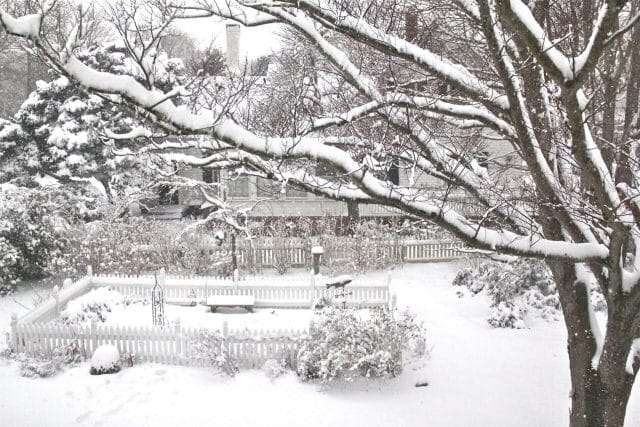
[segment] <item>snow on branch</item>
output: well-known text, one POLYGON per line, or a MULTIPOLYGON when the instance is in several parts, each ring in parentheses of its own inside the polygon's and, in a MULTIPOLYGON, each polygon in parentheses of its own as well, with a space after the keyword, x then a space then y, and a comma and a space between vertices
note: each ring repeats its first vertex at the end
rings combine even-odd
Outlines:
MULTIPOLYGON (((508 112, 509 106, 507 99, 501 94, 488 86, 463 65, 450 62, 428 50, 373 26, 360 17, 355 17, 344 13, 337 15, 325 1, 317 0, 290 0, 283 3, 289 3, 308 13, 318 21, 328 23, 330 28, 334 29, 363 42, 386 54, 390 54, 405 59, 422 67, 435 75, 457 87, 483 104, 494 109, 508 112)), ((276 9, 261 5, 259 9, 272 14, 286 20, 276 9)))
POLYGON ((617 17, 617 11, 614 2, 604 1, 601 5, 594 23, 592 32, 583 50, 576 57, 571 57, 562 53, 537 21, 528 6, 521 0, 508 0, 508 7, 503 0, 505 16, 513 22, 512 29, 521 35, 536 57, 543 66, 558 82, 566 84, 584 79, 587 72, 591 71, 596 64, 595 58, 599 57, 606 44, 609 34, 614 28, 617 17))
POLYGON ((37 39, 40 33, 40 29, 44 15, 41 13, 31 14, 16 18, 10 15, 2 8, 0 8, 0 22, 6 31, 7 33, 33 40, 37 39))
POLYGON ((400 93, 394 93, 384 96, 382 101, 372 101, 354 108, 345 113, 335 116, 316 119, 313 124, 313 131, 333 126, 352 123, 377 111, 384 107, 403 106, 422 111, 429 111, 454 118, 474 121, 476 126, 485 126, 495 130, 510 139, 517 138, 517 134, 510 124, 499 118, 482 106, 477 106, 461 103, 455 103, 444 101, 439 98, 426 96, 414 97, 400 93))
POLYGON ((549 73, 557 79, 561 81, 570 81, 574 79, 575 75, 574 68, 571 62, 556 46, 555 42, 551 40, 544 30, 536 20, 528 6, 520 0, 508 0, 509 5, 503 8, 507 17, 514 21, 513 28, 520 33, 549 73))
POLYGON ((259 26, 278 22, 278 20, 268 15, 254 9, 246 7, 259 2, 250 2, 246 5, 240 1, 218 1, 203 3, 200 2, 183 4, 174 4, 169 6, 179 12, 178 18, 184 19, 188 19, 210 17, 219 17, 235 21, 247 27, 259 26))
POLYGON ((483 25, 489 44, 493 46, 492 50, 495 62, 497 63, 512 106, 511 114, 516 118, 515 120, 523 125, 518 131, 520 138, 516 140, 538 188, 543 188, 554 204, 558 216, 573 238, 577 241, 597 242, 598 241, 587 225, 573 217, 566 207, 571 205, 566 202, 566 195, 558 178, 554 173, 539 142, 532 122, 522 84, 515 67, 504 44, 505 35, 495 11, 486 1, 480 5, 483 18, 483 25))

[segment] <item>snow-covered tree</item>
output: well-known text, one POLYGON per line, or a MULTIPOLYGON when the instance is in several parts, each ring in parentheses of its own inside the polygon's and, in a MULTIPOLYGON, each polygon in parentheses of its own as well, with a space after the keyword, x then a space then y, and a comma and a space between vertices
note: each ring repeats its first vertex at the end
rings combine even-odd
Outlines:
POLYGON ((3 182, 0 186, 0 297, 14 291, 17 281, 42 277, 46 275, 53 259, 58 258, 67 241, 61 233, 68 222, 94 216, 97 205, 95 198, 90 194, 74 193, 58 188, 34 188, 20 187, 3 182))
MULTIPOLYGON (((119 145, 107 136, 104 129, 124 133, 139 125, 142 117, 125 106, 114 103, 104 97, 88 93, 70 83, 66 76, 58 76, 49 82, 39 81, 36 89, 23 104, 12 121, 0 120, 0 181, 8 181, 17 177, 40 175, 48 175, 64 183, 82 182, 90 177, 101 183, 110 198, 113 188, 125 183, 131 183, 144 174, 140 166, 144 159, 117 155, 119 145)), ((140 79, 125 49, 112 43, 91 46, 75 54, 97 69, 119 75, 130 75, 140 79)), ((182 61, 169 59, 165 54, 159 54, 155 65, 156 83, 167 90, 176 85, 182 77, 182 61)), ((133 142, 127 141, 129 148, 133 142)))
MULTIPOLYGON (((392 206, 412 216, 434 222, 482 252, 544 259, 556 280, 567 331, 572 384, 570 424, 622 426, 630 392, 640 366, 640 356, 635 351, 640 335, 640 216, 638 170, 638 82, 640 74, 640 8, 637 0, 602 0, 575 5, 570 1, 474 0, 412 0, 404 2, 323 0, 288 0, 258 2, 239 0, 190 0, 155 3, 164 18, 216 16, 252 25, 280 22, 310 42, 323 62, 322 67, 343 87, 342 110, 310 109, 306 129, 293 135, 267 136, 238 124, 229 102, 213 96, 196 111, 177 104, 184 91, 159 91, 150 79, 143 82, 95 69, 73 54, 86 41, 80 22, 63 47, 45 43, 46 32, 40 24, 48 9, 16 18, 0 10, 0 20, 7 33, 29 39, 53 67, 90 92, 113 97, 141 111, 170 133, 203 137, 190 143, 203 154, 174 157, 175 161, 198 166, 241 166, 248 171, 335 199, 392 206), (424 189, 412 178, 407 186, 382 177, 370 158, 358 156, 368 137, 358 132, 359 122, 394 128, 398 138, 382 139, 375 160, 384 160, 388 143, 395 158, 415 176, 427 175, 441 182, 446 191, 424 189), (603 331, 592 314, 589 287, 599 286, 607 302, 608 322, 603 331), (463 191, 481 213, 470 218, 455 210, 448 197, 451 190, 463 191), (486 139, 510 150, 510 162, 481 156, 486 139), (307 161, 337 170, 330 177, 306 166, 307 161)), ((141 50, 137 62, 144 71, 150 62, 150 50, 141 50)), ((156 26, 145 33, 157 37, 164 26, 156 26)), ((227 90, 226 97, 238 100, 240 93, 227 90)), ((226 205, 206 195, 214 204, 226 205)))

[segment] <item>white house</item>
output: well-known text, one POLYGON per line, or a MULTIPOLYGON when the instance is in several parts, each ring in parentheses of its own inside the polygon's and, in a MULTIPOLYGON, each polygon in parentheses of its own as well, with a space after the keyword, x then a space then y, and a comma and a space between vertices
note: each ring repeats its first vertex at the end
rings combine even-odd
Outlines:
MULTIPOLYGON (((338 216, 347 216, 349 211, 347 203, 327 199, 289 187, 284 188, 278 183, 252 176, 231 177, 229 171, 204 167, 199 169, 189 169, 178 172, 182 176, 210 183, 219 183, 220 196, 237 206, 247 207, 255 204, 259 200, 263 200, 253 208, 250 215, 256 217, 302 216, 307 217, 338 216)), ((492 137, 488 133, 482 137, 482 153, 485 158, 477 158, 479 165, 488 169, 488 174, 504 181, 505 177, 498 177, 507 166, 513 165, 517 158, 511 146, 504 141, 492 137)), ((183 216, 199 210, 203 204, 203 198, 198 191, 180 190, 175 193, 165 192, 160 195, 160 206, 153 211, 156 215, 172 218, 183 216)), ((435 192, 442 189, 442 183, 426 174, 416 174, 412 168, 397 164, 388 171, 388 179, 399 186, 418 186, 435 192)), ((227 53, 229 68, 240 68, 240 26, 236 24, 227 24, 227 53)), ((360 217, 383 217, 400 215, 396 209, 376 205, 360 204, 357 209, 360 217)), ((454 202, 450 205, 469 214, 463 193, 455 193, 448 198, 454 202)))

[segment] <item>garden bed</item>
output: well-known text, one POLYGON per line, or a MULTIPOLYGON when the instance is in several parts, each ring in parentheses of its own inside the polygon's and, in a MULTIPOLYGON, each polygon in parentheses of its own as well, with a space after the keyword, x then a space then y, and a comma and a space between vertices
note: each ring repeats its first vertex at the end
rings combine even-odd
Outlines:
MULTIPOLYGON (((240 308, 219 308, 215 313, 211 313, 209 307, 202 305, 188 307, 165 304, 165 317, 169 327, 179 322, 183 327, 188 328, 222 330, 225 322, 231 330, 262 330, 287 329, 293 327, 302 329, 308 327, 309 323, 313 316, 313 312, 308 309, 255 309, 253 313, 249 313, 240 308)), ((106 314, 105 326, 153 326, 152 307, 149 303, 136 302, 127 305, 118 303, 112 310, 106 314)))

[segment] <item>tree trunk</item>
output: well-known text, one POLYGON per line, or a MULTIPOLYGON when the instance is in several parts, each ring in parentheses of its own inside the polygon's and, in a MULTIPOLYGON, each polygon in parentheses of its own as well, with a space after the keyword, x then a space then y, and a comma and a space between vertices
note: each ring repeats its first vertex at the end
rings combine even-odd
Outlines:
POLYGON ((568 334, 568 349, 572 389, 571 394, 570 427, 623 427, 627 406, 635 376, 627 373, 625 369, 626 361, 631 342, 630 330, 622 320, 626 317, 619 308, 616 313, 609 309, 609 317, 602 355, 597 370, 592 367, 592 360, 596 352, 596 342, 591 329, 589 317, 589 297, 586 286, 577 280, 574 264, 549 260, 549 265, 556 281, 568 334))
POLYGON ((347 217, 346 230, 346 234, 351 235, 353 232, 355 226, 360 218, 359 207, 358 203, 353 201, 347 201, 347 217))
POLYGON ((596 349, 596 342, 590 328, 588 306, 589 300, 585 285, 575 283, 576 279, 575 268, 573 264, 561 262, 548 262, 556 281, 568 335, 568 349, 572 387, 571 394, 570 425, 574 427, 603 425, 602 414, 603 410, 602 405, 598 397, 601 386, 598 372, 592 369, 591 361, 596 349))
POLYGON ((602 399, 604 403, 604 412, 603 417, 605 426, 623 426, 625 416, 629 398, 635 378, 635 374, 631 374, 626 371, 626 363, 632 340, 631 329, 628 322, 634 317, 628 315, 626 306, 622 305, 608 310, 607 332, 604 343, 603 352, 598 369, 601 373, 602 383, 602 399))

